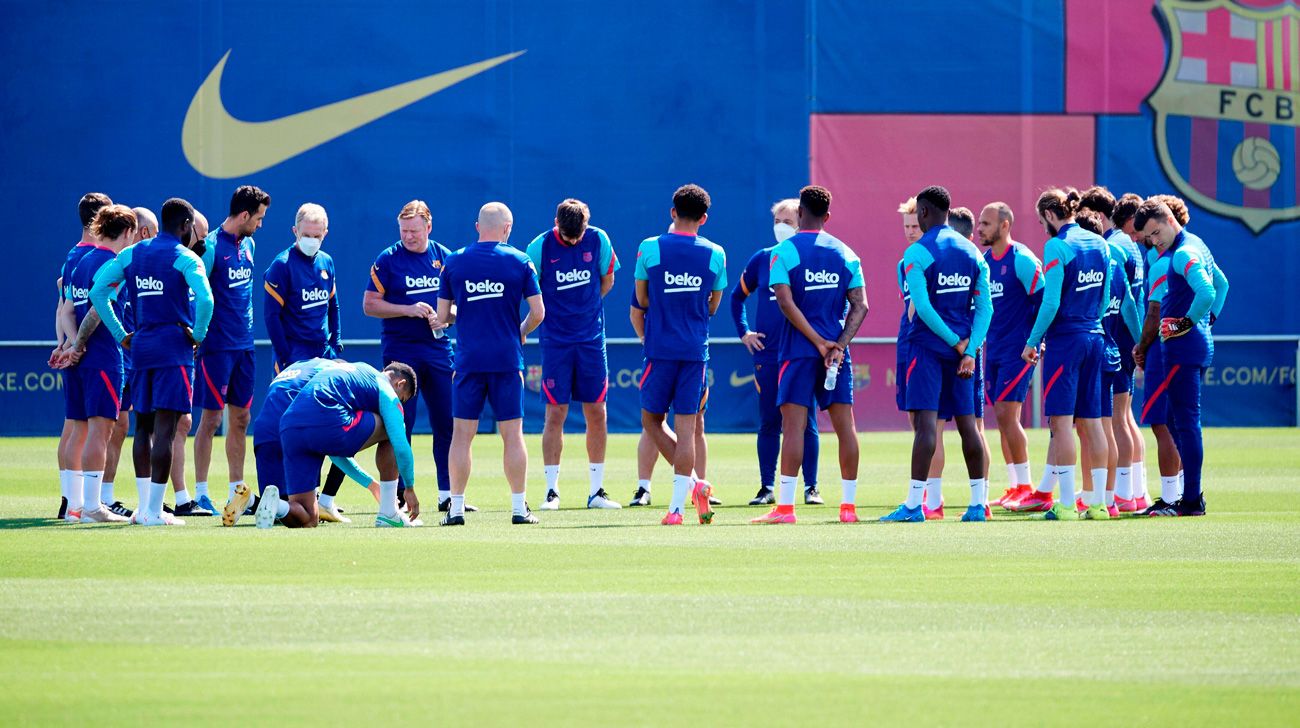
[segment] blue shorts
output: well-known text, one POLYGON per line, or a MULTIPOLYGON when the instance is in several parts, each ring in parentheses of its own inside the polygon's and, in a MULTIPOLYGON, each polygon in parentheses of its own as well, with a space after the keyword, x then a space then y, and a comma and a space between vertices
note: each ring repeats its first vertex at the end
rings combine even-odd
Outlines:
POLYGON ((190 413, 192 409, 193 395, 193 366, 174 365, 157 368, 134 370, 132 382, 132 406, 137 414, 150 414, 157 410, 165 410, 190 413))
POLYGON ((65 419, 83 421, 87 419, 85 411, 85 397, 81 378, 75 368, 59 370, 62 379, 65 408, 65 419))
POLYGON ((995 404, 1003 401, 1024 403, 1033 379, 1034 365, 1018 359, 1001 362, 988 362, 984 381, 987 398, 995 404))
POLYGON ((123 371, 121 395, 120 394, 121 411, 126 412, 132 411, 132 394, 133 390, 131 384, 133 377, 133 372, 129 368, 123 371))
POLYGON ((658 360, 645 360, 639 385, 641 409, 654 414, 666 414, 670 408, 677 415, 695 415, 702 411, 707 400, 706 373, 706 362, 657 359, 658 360))
POLYGON ((259 499, 266 487, 274 485, 282 492, 286 492, 285 477, 285 467, 282 447, 278 439, 255 444, 254 450, 256 469, 258 481, 258 493, 259 499))
POLYGON ((221 410, 228 404, 238 407, 247 408, 251 406, 254 392, 254 352, 250 350, 243 351, 232 350, 201 353, 196 362, 200 379, 195 405, 207 410, 221 410))
POLYGON ((1113 416, 1113 389, 1117 372, 1107 372, 1103 371, 1101 375, 1100 392, 1101 417, 1108 418, 1113 416))
POLYGON ((812 357, 802 357, 781 362, 777 377, 778 387, 776 402, 778 407, 788 403, 802 406, 811 409, 815 406, 824 411, 834 404, 853 404, 853 381, 851 361, 846 357, 841 366, 835 388, 829 391, 824 388, 827 371, 823 359, 812 357))
POLYGON ((975 414, 977 418, 982 419, 985 417, 985 407, 987 396, 985 392, 984 377, 984 362, 981 351, 977 351, 975 357, 975 365, 974 374, 972 378, 974 382, 974 390, 973 394, 975 405, 975 414))
POLYGON ((1168 394, 1169 378, 1164 367, 1161 345, 1158 341, 1148 349, 1144 370, 1144 404, 1140 419, 1140 424, 1153 425, 1168 425, 1168 394))
POLYGON ((572 400, 587 403, 604 402, 608 391, 608 366, 605 344, 603 340, 581 344, 542 346, 542 381, 541 392, 543 404, 551 405, 567 405, 572 400))
POLYGON ((975 416, 976 410, 975 378, 964 379, 958 376, 960 360, 955 351, 950 356, 942 355, 921 347, 912 349, 912 356, 907 365, 905 377, 907 411, 936 411, 940 419, 950 419, 957 416, 975 416))
POLYGON ((482 415, 485 401, 490 404, 495 420, 501 422, 521 418, 523 414, 523 372, 516 370, 502 372, 457 372, 453 374, 453 417, 457 419, 478 420, 482 415))
MULTIPOLYGON (((325 459, 329 456, 351 457, 356 455, 375 431, 377 419, 374 413, 362 411, 356 413, 351 423, 342 427, 334 425, 303 427, 293 427, 280 430, 280 445, 283 449, 284 486, 281 492, 286 495, 294 495, 313 491, 319 486, 321 469, 325 459)), ((261 476, 259 463, 259 480, 261 476)))
POLYGON ((1073 416, 1080 419, 1095 419, 1102 416, 1101 372, 1104 355, 1104 340, 1100 334, 1082 334, 1077 336, 1059 337, 1048 342, 1043 357, 1043 374, 1046 378, 1044 389, 1045 415, 1050 416, 1073 416))
POLYGON ((908 348, 905 342, 899 341, 897 345, 897 353, 895 373, 896 393, 896 407, 901 412, 906 412, 906 387, 907 367, 910 360, 908 356, 908 348))
POLYGON ((1112 379, 1112 396, 1120 394, 1127 394, 1131 396, 1134 391, 1134 383, 1131 370, 1124 370, 1122 367, 1120 371, 1111 373, 1112 379))
POLYGON ((73 370, 81 382, 80 386, 84 399, 83 412, 86 418, 99 417, 116 420, 121 409, 122 374, 121 370, 109 370, 79 366, 73 370))

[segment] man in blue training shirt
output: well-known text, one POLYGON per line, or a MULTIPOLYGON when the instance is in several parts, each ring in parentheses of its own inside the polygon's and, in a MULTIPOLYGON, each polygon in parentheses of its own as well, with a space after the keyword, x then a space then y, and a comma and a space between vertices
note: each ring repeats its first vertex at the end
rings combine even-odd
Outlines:
POLYGON ((455 358, 453 440, 449 460, 452 490, 450 507, 442 526, 464 525, 464 496, 471 470, 471 447, 485 403, 489 402, 504 444, 503 467, 512 495, 512 523, 521 525, 538 523, 526 501, 527 451, 522 432, 523 400, 523 341, 542 321, 546 314, 533 265, 526 254, 506 244, 514 223, 510 210, 503 203, 489 202, 480 209, 477 224, 478 242, 452 253, 443 267, 436 324, 444 328, 455 321, 459 333, 455 358), (530 311, 521 323, 518 311, 525 299, 530 311))
MULTIPOLYGON (((1132 410, 1135 363, 1131 354, 1137 339, 1130 335, 1126 327, 1118 325, 1114 332, 1120 363, 1112 383, 1112 409, 1114 414, 1110 427, 1116 444, 1117 466, 1115 472, 1115 510, 1122 512, 1138 511, 1137 500, 1143 479, 1145 443, 1132 410)), ((1092 210, 1101 215, 1103 222, 1102 236, 1107 242, 1120 248, 1124 254, 1119 260, 1130 289, 1130 295, 1141 319, 1145 305, 1145 266, 1139 245, 1122 229, 1125 222, 1130 221, 1141 200, 1135 195, 1126 195, 1118 202, 1106 187, 1094 186, 1083 192, 1080 203, 1081 210, 1092 210)))
POLYGON ((653 439, 661 453, 673 452, 674 486, 669 508, 662 525, 682 525, 686 497, 692 497, 700 523, 711 524, 713 513, 710 502, 711 485, 695 477, 696 416, 702 407, 708 357, 708 327, 710 317, 716 312, 727 282, 723 247, 699 236, 698 229, 707 222, 711 200, 704 188, 689 183, 675 190, 671 212, 673 227, 668 234, 646 239, 639 245, 635 270, 637 302, 645 311, 645 361, 640 386, 643 430, 653 439), (670 406, 674 413, 675 444, 667 435, 662 424, 670 406))
MULTIPOLYGON (((774 503, 775 480, 782 427, 781 411, 777 404, 779 337, 785 321, 768 281, 773 246, 756 250, 732 290, 730 301, 732 319, 739 337, 753 358, 755 387, 758 393, 760 422, 757 434, 757 449, 761 487, 749 505, 770 505, 774 503), (746 317, 745 302, 752 294, 758 300, 752 330, 746 317)), ((806 504, 822 504, 816 485, 819 451, 819 435, 815 410, 809 408, 805 432, 802 468, 805 486, 804 499, 806 504)), ((779 201, 772 208, 775 238, 778 244, 794 236, 797 231, 799 200, 791 198, 779 201)))
POLYGON ((246 454, 246 437, 254 391, 253 285, 255 243, 251 235, 260 228, 271 200, 269 194, 254 186, 242 185, 231 196, 228 216, 218 228, 206 236, 202 257, 213 292, 214 306, 210 333, 197 358, 198 383, 196 401, 202 412, 194 440, 195 473, 196 477, 195 500, 199 508, 215 513, 216 509, 209 496, 208 481, 213 439, 222 419, 223 409, 228 412, 228 429, 225 436, 229 481, 227 501, 234 495, 236 486, 243 483, 246 454))
POLYGON ((287 500, 281 500, 278 485, 266 485, 255 514, 258 528, 268 528, 278 519, 289 527, 314 527, 318 525, 316 490, 320 482, 320 471, 326 456, 359 481, 365 475, 342 460, 372 445, 381 444, 375 456, 381 482, 376 527, 406 527, 419 525, 419 503, 414 492, 415 485, 412 450, 406 437, 402 403, 413 397, 418 387, 414 371, 403 363, 389 363, 381 373, 365 363, 338 362, 312 376, 287 408, 279 422, 279 439, 284 455, 283 484, 287 500), (396 493, 399 474, 408 484, 407 502, 410 518, 398 511, 396 493))
POLYGON ((537 236, 527 247, 549 315, 539 329, 542 354, 541 392, 546 412, 542 440, 544 471, 547 490, 541 510, 558 510, 560 501, 558 481, 563 444, 563 432, 571 399, 583 403, 589 470, 588 508, 616 509, 622 506, 608 497, 603 485, 607 437, 606 397, 608 390, 608 367, 606 351, 603 299, 613 285, 615 272, 621 267, 606 231, 589 225, 590 211, 586 204, 576 199, 565 199, 557 208, 554 228, 537 236))
MULTIPOLYGON (((1083 229, 1075 223, 1079 197, 1077 191, 1053 188, 1042 193, 1036 204, 1039 219, 1049 236, 1044 253, 1044 297, 1021 357, 1026 362, 1039 362, 1039 345, 1046 344, 1043 364, 1045 411, 1051 422, 1053 469, 1062 496, 1042 515, 1048 520, 1079 520, 1075 507, 1075 458, 1074 431, 1076 424, 1089 442, 1105 443, 1100 417, 1102 413, 1101 372, 1104 354, 1102 319, 1108 300, 1110 260, 1107 244, 1100 236, 1083 229)), ((1107 472, 1105 450, 1092 452, 1092 459, 1084 464, 1089 470, 1092 502, 1084 515, 1095 520, 1109 518, 1103 502, 1107 472)))
POLYGON ((993 202, 985 206, 980 215, 978 226, 981 242, 986 248, 984 259, 990 275, 990 298, 993 304, 993 312, 985 345, 985 392, 975 393, 991 401, 1001 438, 1001 446, 1008 473, 1008 489, 993 503, 1010 509, 1023 498, 1032 495, 1032 487, 1027 436, 1021 423, 1021 413, 1033 376, 1034 364, 1021 361, 1020 354, 1031 327, 1042 288, 1041 262, 1028 247, 1011 239, 1014 217, 1011 208, 1003 202, 993 202))
POLYGON ((322 206, 306 202, 298 210, 293 229, 295 243, 275 257, 264 274, 264 311, 267 328, 272 344, 277 372, 289 363, 315 357, 335 358, 342 353, 335 271, 332 258, 320 249, 328 230, 328 217, 322 206))
MULTIPOLYGON (((1204 369, 1212 363, 1214 349, 1211 327, 1222 311, 1228 290, 1227 278, 1216 264, 1213 255, 1201 239, 1181 226, 1165 202, 1150 198, 1139 208, 1134 221, 1135 228, 1166 256, 1170 255, 1167 288, 1161 301, 1159 331, 1165 375, 1161 385, 1167 389, 1169 414, 1174 424, 1173 430, 1184 471, 1183 492, 1179 501, 1148 514, 1154 516, 1198 516, 1206 513, 1201 483, 1203 448, 1200 415, 1200 387, 1204 369)), ((1145 331, 1141 344, 1151 344, 1145 331)))
MULTIPOLYGON (((371 268, 364 297, 363 308, 365 315, 382 320, 381 350, 384 363, 401 360, 416 371, 432 435, 432 449, 437 476, 439 511, 450 509, 450 479, 448 458, 453 432, 452 394, 453 378, 453 351, 450 338, 437 326, 437 309, 442 270, 451 251, 429 237, 432 226, 432 213, 423 200, 411 200, 398 214, 400 240, 380 253, 371 268)), ((417 405, 414 401, 405 408, 407 438, 411 438, 417 415, 417 405)), ((404 502, 404 486, 399 483, 399 503, 404 502)), ((466 511, 477 510, 467 504, 466 511)))
MULTIPOLYGON (((83 393, 87 435, 82 456, 83 478, 81 523, 109 522, 126 523, 127 516, 110 511, 101 497, 101 491, 111 435, 120 413, 123 372, 122 350, 106 329, 98 327, 98 319, 90 305, 89 295, 96 273, 130 243, 137 225, 134 213, 124 205, 110 205, 99 210, 92 224, 92 231, 100 243, 82 257, 64 287, 71 295, 65 306, 66 324, 78 332, 73 346, 77 362, 70 372, 79 379, 79 389, 83 393)), ((121 297, 121 285, 113 293, 114 300, 121 297)))
POLYGON ((768 281, 785 321, 779 331, 779 359, 777 403, 782 413, 783 437, 780 480, 775 507, 767 514, 750 523, 795 524, 794 493, 799 467, 803 460, 804 433, 811 408, 815 406, 828 411, 837 436, 842 483, 841 522, 857 522, 855 502, 859 451, 853 412, 853 375, 847 349, 868 311, 859 257, 842 242, 823 230, 830 217, 831 192, 820 186, 806 186, 800 191, 798 212, 799 232, 773 248, 768 281))
POLYGON ((161 208, 160 235, 127 248, 98 270, 90 295, 91 302, 109 332, 124 347, 133 351, 133 407, 137 413, 136 438, 152 438, 149 498, 136 515, 136 523, 149 526, 179 524, 184 521, 163 519, 162 504, 172 463, 172 443, 181 414, 190 412, 193 400, 194 350, 205 339, 213 308, 212 294, 202 261, 188 247, 199 242, 194 235, 195 210, 187 201, 172 197, 161 208), (129 278, 137 330, 126 332, 110 301, 114 287, 129 278), (195 296, 193 310, 188 297, 192 290, 195 296))
MULTIPOLYGON (((277 487, 277 495, 286 491, 283 450, 280 438, 280 425, 285 412, 309 382, 320 372, 343 363, 339 360, 316 358, 291 364, 277 375, 270 384, 260 410, 253 423, 254 455, 258 478, 259 498, 269 486, 277 487)), ((329 456, 333 465, 370 490, 378 498, 381 487, 351 457, 329 456)), ((249 503, 251 491, 244 483, 236 488, 235 497, 228 502, 222 512, 222 525, 228 527, 235 525, 249 503)), ((305 508, 292 525, 302 525, 305 508)), ((350 523, 350 519, 339 516, 337 522, 350 523)), ((318 515, 324 508, 318 506, 318 515)))
POLYGON ((80 260, 99 242, 91 231, 92 222, 100 209, 114 203, 104 193, 91 192, 79 199, 78 210, 83 232, 80 241, 69 250, 61 267, 57 284, 59 299, 55 314, 56 346, 50 357, 51 366, 60 366, 65 409, 65 417, 58 447, 58 459, 61 493, 61 501, 57 518, 80 523, 83 480, 81 460, 85 437, 84 397, 80 389, 80 380, 62 362, 74 345, 77 332, 66 327, 63 312, 69 299, 67 282, 80 260))
POLYGON ((987 484, 985 452, 976 421, 975 382, 975 354, 985 340, 992 314, 988 268, 976 247, 947 225, 950 197, 946 189, 932 185, 916 195, 918 223, 925 234, 904 253, 904 271, 915 315, 911 319, 907 336, 908 356, 905 373, 906 404, 915 430, 909 491, 905 502, 881 520, 887 522, 925 522, 922 500, 937 440, 938 419, 951 417, 956 421, 971 487, 971 499, 962 521, 984 521, 987 484))

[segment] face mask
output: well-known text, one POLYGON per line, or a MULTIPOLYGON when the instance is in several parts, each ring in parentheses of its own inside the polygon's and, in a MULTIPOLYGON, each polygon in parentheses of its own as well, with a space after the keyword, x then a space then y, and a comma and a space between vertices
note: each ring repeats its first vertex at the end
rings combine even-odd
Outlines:
POLYGON ((774 223, 773 229, 776 242, 780 243, 794 236, 798 232, 795 228, 784 222, 774 223))
POLYGON ((320 238, 308 237, 302 237, 297 240, 297 245, 300 251, 305 255, 309 257, 314 257, 321 247, 322 241, 320 238))

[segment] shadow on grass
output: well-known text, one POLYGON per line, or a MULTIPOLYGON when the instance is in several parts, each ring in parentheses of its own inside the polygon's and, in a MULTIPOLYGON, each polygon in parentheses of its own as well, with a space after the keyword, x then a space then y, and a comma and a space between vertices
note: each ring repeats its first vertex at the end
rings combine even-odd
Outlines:
POLYGON ((20 530, 55 526, 65 524, 62 520, 54 518, 0 518, 0 530, 20 530))

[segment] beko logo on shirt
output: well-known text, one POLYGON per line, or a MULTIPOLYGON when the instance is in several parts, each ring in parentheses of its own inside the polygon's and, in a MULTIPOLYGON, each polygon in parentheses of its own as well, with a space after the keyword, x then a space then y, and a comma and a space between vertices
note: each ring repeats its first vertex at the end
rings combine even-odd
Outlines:
POLYGON ((703 280, 701 276, 694 276, 687 273, 674 274, 665 271, 664 276, 665 285, 670 286, 677 286, 673 288, 665 288, 663 292, 668 293, 698 291, 703 284, 703 280))
POLYGON ((804 291, 814 290, 833 288, 838 286, 840 278, 838 273, 826 271, 813 271, 805 268, 805 283, 818 285, 806 285, 804 291))
POLYGON ((1105 273, 1100 270, 1081 271, 1081 269, 1078 273, 1078 285, 1075 290, 1080 291, 1103 285, 1105 278, 1105 273))
POLYGON ((241 268, 233 267, 227 268, 229 281, 228 288, 240 287, 249 284, 251 281, 253 272, 251 267, 245 267, 241 268))
POLYGON ((323 289, 315 288, 310 289, 301 289, 301 296, 303 304, 302 308, 304 309, 325 305, 328 301, 330 296, 329 292, 323 289))
POLYGON ((957 292, 969 291, 972 281, 971 277, 956 273, 949 274, 939 273, 937 279, 937 284, 942 287, 936 290, 936 294, 941 294, 957 292))
POLYGON ((70 298, 78 305, 84 304, 88 299, 89 293, 89 289, 84 288, 80 288, 74 285, 69 285, 67 288, 67 297, 70 298))
POLYGON ((141 277, 136 275, 135 280, 135 286, 138 292, 136 296, 159 295, 164 294, 164 285, 162 281, 151 276, 141 277))
POLYGON ((440 278, 433 276, 421 276, 417 277, 408 275, 404 277, 407 288, 406 294, 411 294, 438 291, 440 287, 440 278))
POLYGON ((1000 281, 992 281, 990 284, 991 297, 994 298, 1002 296, 1004 292, 1004 284, 1000 281))
POLYGON ((1119 314, 1121 303, 1119 297, 1110 297, 1104 317, 1109 317, 1119 314))
POLYGON ((592 276, 591 271, 586 269, 581 270, 559 271, 555 271, 556 282, 563 285, 558 285, 556 290, 563 290, 578 287, 590 283, 592 276))
POLYGON ((465 287, 466 293, 470 294, 466 300, 471 301, 489 298, 503 297, 505 289, 504 283, 488 280, 483 281, 465 281, 465 287))

